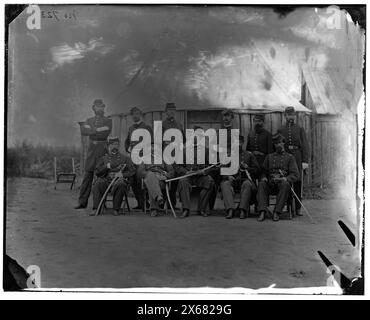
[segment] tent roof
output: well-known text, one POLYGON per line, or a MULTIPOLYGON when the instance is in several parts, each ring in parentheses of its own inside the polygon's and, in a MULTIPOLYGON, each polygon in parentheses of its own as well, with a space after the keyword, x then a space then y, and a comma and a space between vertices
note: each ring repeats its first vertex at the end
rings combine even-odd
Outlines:
POLYGON ((342 114, 352 112, 357 105, 355 94, 349 93, 340 77, 336 74, 334 70, 318 69, 311 68, 304 64, 302 67, 303 76, 313 101, 315 110, 319 114, 342 114))
POLYGON ((202 110, 228 108, 248 112, 283 112, 286 106, 294 106, 297 111, 304 112, 312 112, 289 94, 288 91, 276 77, 268 61, 266 61, 253 43, 249 42, 249 45, 228 50, 218 55, 213 52, 208 52, 195 59, 185 53, 180 53, 176 56, 169 56, 161 62, 153 58, 156 62, 150 63, 126 62, 126 69, 131 69, 132 73, 119 99, 123 106, 123 110, 127 111, 130 106, 137 106, 142 108, 144 112, 163 110, 166 102, 174 102, 179 110, 197 109, 202 110))

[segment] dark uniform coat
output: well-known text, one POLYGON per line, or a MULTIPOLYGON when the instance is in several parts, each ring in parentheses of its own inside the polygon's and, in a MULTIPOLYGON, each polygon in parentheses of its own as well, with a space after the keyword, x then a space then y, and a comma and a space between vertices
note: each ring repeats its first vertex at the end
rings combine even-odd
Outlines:
POLYGON ((143 129, 147 129, 150 133, 151 137, 153 137, 153 132, 151 126, 147 125, 144 121, 142 121, 138 123, 135 123, 129 127, 128 133, 127 137, 125 141, 125 150, 128 152, 136 145, 140 142, 138 141, 132 141, 131 138, 133 131, 140 128, 143 129))
MULTIPOLYGON (((301 172, 302 168, 302 162, 308 163, 308 145, 304 129, 295 124, 291 125, 292 124, 288 124, 278 130, 278 132, 284 136, 286 142, 285 147, 286 151, 293 155, 295 157, 299 172, 301 172)), ((299 180, 301 179, 301 175, 299 175, 299 180)))
POLYGON ((174 118, 172 121, 168 119, 165 119, 162 123, 162 128, 163 134, 166 130, 174 128, 178 129, 182 132, 183 132, 183 128, 182 128, 181 124, 179 124, 174 118))
POLYGON ((268 182, 261 180, 258 186, 257 200, 258 204, 258 211, 268 211, 269 195, 272 192, 276 192, 277 196, 275 210, 279 215, 283 212, 283 208, 289 196, 291 184, 298 180, 299 174, 295 158, 290 154, 284 151, 281 153, 275 152, 266 156, 263 166, 263 172, 261 176, 263 178, 268 178, 268 182), (287 181, 277 180, 283 177, 286 177, 287 181))
POLYGON ((273 152, 272 134, 268 131, 263 128, 258 132, 254 130, 250 131, 247 138, 247 143, 246 150, 252 152, 253 154, 256 150, 264 154, 261 155, 255 154, 257 161, 260 166, 262 166, 267 154, 269 154, 273 152))
POLYGON ((119 210, 124 196, 124 193, 127 192, 130 178, 135 174, 135 169, 132 163, 130 158, 119 153, 114 154, 106 154, 98 160, 96 171, 97 178, 93 186, 93 209, 97 209, 103 195, 110 182, 111 182, 116 173, 120 171, 122 172, 122 178, 119 178, 112 186, 111 192, 113 196, 113 206, 114 210, 119 210), (110 168, 106 167, 109 162, 110 164, 110 168))
POLYGON ((276 177, 282 177, 279 171, 280 170, 282 171, 283 175, 287 178, 288 182, 293 183, 299 179, 299 173, 295 159, 292 155, 284 151, 281 153, 275 152, 266 156, 265 160, 263 164, 261 178, 265 177, 272 181, 276 177))
POLYGON ((96 176, 100 178, 104 178, 108 180, 112 180, 112 174, 122 171, 123 178, 129 178, 134 176, 135 172, 135 168, 130 158, 120 153, 112 154, 107 153, 102 157, 98 160, 96 171, 96 176), (109 162, 110 164, 110 169, 106 167, 109 162))
POLYGON ((85 171, 89 172, 93 172, 96 166, 97 160, 104 155, 107 151, 107 138, 110 134, 112 129, 112 120, 106 117, 102 116, 97 116, 87 119, 81 128, 81 134, 84 136, 89 136, 89 146, 86 160, 85 165, 85 171), (100 129, 106 129, 102 131, 95 131, 100 128, 100 129))

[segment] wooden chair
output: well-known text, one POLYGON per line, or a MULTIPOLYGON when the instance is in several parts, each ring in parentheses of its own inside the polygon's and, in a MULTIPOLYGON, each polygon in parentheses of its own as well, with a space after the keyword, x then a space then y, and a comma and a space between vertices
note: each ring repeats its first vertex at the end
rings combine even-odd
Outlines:
POLYGON ((70 188, 72 191, 74 184, 75 186, 76 176, 75 165, 74 158, 71 158, 71 163, 72 165, 71 172, 64 172, 58 171, 57 162, 57 157, 54 157, 54 174, 55 184, 54 188, 56 191, 57 184, 60 183, 70 184, 70 188))

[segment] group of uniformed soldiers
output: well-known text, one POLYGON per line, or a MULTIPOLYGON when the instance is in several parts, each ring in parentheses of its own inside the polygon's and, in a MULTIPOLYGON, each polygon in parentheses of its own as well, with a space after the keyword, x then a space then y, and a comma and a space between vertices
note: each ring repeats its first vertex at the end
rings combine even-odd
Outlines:
MULTIPOLYGON (((198 188, 198 200, 197 213, 207 217, 214 205, 218 188, 220 188, 225 208, 225 217, 230 220, 239 210, 239 218, 244 219, 249 214, 250 206, 254 204, 259 212, 258 220, 263 222, 268 212, 270 194, 277 194, 276 206, 272 214, 273 221, 278 221, 289 196, 293 190, 299 200, 296 204, 296 215, 300 215, 302 173, 308 166, 308 147, 304 129, 296 124, 296 113, 293 107, 286 107, 285 112, 286 124, 273 135, 264 128, 265 114, 256 114, 253 118, 253 129, 249 132, 244 150, 244 136, 239 136, 239 172, 232 176, 221 176, 218 166, 211 167, 208 159, 209 149, 205 147, 205 163, 197 164, 197 148, 199 144, 205 145, 205 136, 198 133, 193 143, 185 142, 182 145, 184 161, 189 147, 194 151, 194 164, 177 164, 169 165, 164 162, 153 161, 157 157, 161 157, 152 144, 151 148, 152 164, 133 164, 130 157, 119 153, 120 141, 116 137, 108 138, 112 128, 112 120, 104 116, 104 102, 100 99, 96 99, 92 107, 96 116, 88 119, 82 126, 81 133, 89 137, 90 142, 85 167, 85 173, 80 190, 79 202, 75 209, 86 208, 91 190, 93 194, 93 215, 107 187, 113 178, 117 177, 112 189, 114 215, 119 215, 124 194, 131 185, 137 202, 137 209, 144 209, 144 206, 150 206, 151 216, 155 217, 168 200, 176 210, 176 194, 179 194, 182 210, 181 218, 189 217, 191 209, 191 192, 194 187, 198 188), (169 199, 165 199, 165 179, 178 178, 170 182, 169 199), (240 201, 237 206, 234 198, 237 190, 240 194, 240 201), (149 203, 145 203, 143 188, 147 189, 149 203), (96 178, 93 184, 94 174, 96 178)), ((144 122, 142 110, 134 106, 130 111, 134 124, 129 128, 127 137, 124 143, 125 150, 129 153, 139 141, 132 141, 131 136, 134 130, 140 128, 147 129, 153 137, 152 128, 144 122)), ((166 119, 162 125, 164 133, 167 129, 176 128, 184 132, 183 127, 175 120, 176 108, 175 103, 166 103, 166 119)), ((229 155, 231 151, 231 135, 229 131, 233 128, 234 113, 230 110, 223 110, 222 115, 222 129, 227 129, 228 134, 227 147, 229 155)))

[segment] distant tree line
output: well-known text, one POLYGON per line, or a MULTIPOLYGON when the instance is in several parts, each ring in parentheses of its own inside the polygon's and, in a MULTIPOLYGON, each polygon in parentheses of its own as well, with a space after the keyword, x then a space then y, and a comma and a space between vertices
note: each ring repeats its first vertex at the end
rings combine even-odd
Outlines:
POLYGON ((58 171, 68 172, 72 172, 72 166, 71 159, 74 157, 77 171, 79 168, 79 155, 80 153, 79 148, 68 146, 56 146, 34 145, 26 141, 24 141, 7 148, 6 163, 7 173, 8 177, 24 177, 43 178, 50 179, 54 177, 54 157, 57 157, 57 167, 58 171))

